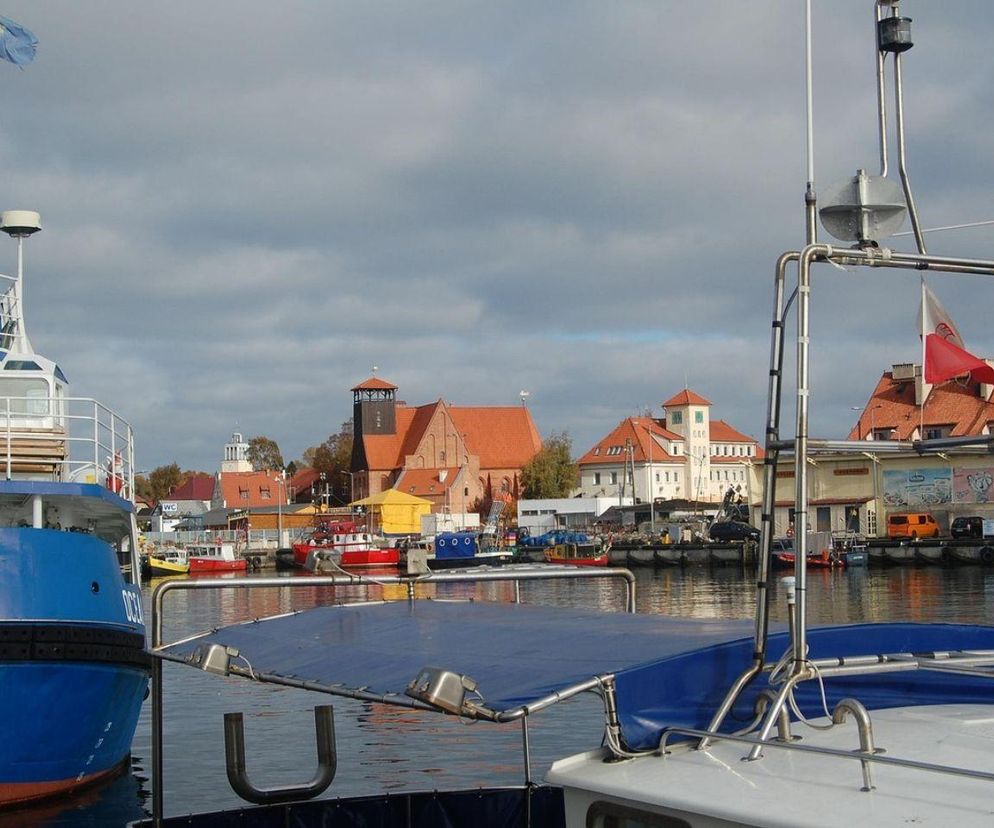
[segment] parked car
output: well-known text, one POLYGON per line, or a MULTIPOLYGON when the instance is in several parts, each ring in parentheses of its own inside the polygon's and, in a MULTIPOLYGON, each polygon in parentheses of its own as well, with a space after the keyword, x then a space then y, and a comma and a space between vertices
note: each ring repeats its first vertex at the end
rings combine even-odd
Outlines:
POLYGON ((721 542, 752 540, 759 541, 761 531, 746 523, 739 521, 722 521, 714 523, 710 528, 709 536, 712 541, 721 542))
POLYGON ((910 513, 894 513, 889 515, 887 521, 887 538, 892 539, 908 539, 933 538, 939 536, 939 527, 932 514, 921 512, 914 512, 910 513))
POLYGON ((983 535, 983 519, 979 516, 957 516, 951 523, 950 531, 952 538, 981 538, 983 535))

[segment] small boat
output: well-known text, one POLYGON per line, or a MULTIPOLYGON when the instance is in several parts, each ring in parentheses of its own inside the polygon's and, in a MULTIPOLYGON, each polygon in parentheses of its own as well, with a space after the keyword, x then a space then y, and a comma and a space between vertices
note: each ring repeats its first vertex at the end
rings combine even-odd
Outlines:
POLYGON ((556 545, 544 553, 546 562, 554 564, 566 564, 576 566, 608 566, 608 554, 595 544, 564 543, 556 545))
MULTIPOLYGON (((826 568, 843 567, 847 564, 845 556, 833 550, 824 549, 820 552, 808 554, 806 563, 809 568, 826 568)), ((796 559, 794 552, 786 551, 781 551, 774 554, 775 561, 783 566, 794 567, 796 559)))
POLYGON ((147 565, 150 575, 155 576, 183 574, 187 574, 190 568, 188 559, 187 550, 176 547, 163 547, 156 552, 148 554, 147 565))
POLYGON ((214 542, 205 544, 191 545, 187 547, 188 570, 190 574, 246 571, 248 566, 246 559, 235 554, 234 544, 226 542, 214 542))
POLYGON ((0 467, 0 572, 0 729, 6 746, 0 752, 0 808, 49 797, 62 797, 128 769, 131 743, 150 678, 140 582, 139 548, 134 505, 134 433, 125 420, 93 399, 69 396, 68 380, 60 365, 34 351, 25 331, 22 304, 22 243, 40 228, 40 216, 27 210, 0 213, 0 229, 18 240, 18 272, 0 298, 0 422, 2 429, 0 467))

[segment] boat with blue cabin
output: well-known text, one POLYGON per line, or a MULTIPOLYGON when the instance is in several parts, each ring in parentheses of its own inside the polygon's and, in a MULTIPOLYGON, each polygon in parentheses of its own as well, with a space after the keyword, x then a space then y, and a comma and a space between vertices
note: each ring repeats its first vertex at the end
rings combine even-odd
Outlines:
POLYGON ((0 727, 6 747, 0 753, 0 807, 60 795, 105 778, 127 767, 131 744, 148 683, 149 667, 139 581, 140 571, 134 506, 134 438, 129 423, 94 399, 69 397, 67 377, 58 364, 34 351, 26 334, 23 316, 23 241, 40 229, 40 216, 31 210, 0 213, 0 229, 17 241, 17 276, 2 276, 8 287, 0 298, 0 581, 0 727))

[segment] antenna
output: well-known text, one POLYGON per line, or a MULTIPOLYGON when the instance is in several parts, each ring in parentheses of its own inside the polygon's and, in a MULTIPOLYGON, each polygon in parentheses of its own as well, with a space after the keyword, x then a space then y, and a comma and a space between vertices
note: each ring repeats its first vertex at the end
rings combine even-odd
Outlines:
POLYGON ((12 329, 8 332, 13 342, 4 337, 4 343, 14 350, 26 353, 32 350, 25 331, 23 311, 23 240, 41 230, 40 214, 34 211, 20 210, 11 210, 0 213, 0 229, 17 240, 17 275, 6 302, 4 310, 9 317, 3 324, 12 323, 12 329))

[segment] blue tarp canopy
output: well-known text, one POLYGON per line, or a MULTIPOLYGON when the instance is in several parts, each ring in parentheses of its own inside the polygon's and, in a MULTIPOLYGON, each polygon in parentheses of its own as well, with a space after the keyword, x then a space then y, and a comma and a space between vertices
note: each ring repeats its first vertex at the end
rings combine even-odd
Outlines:
MULTIPOLYGON (((456 601, 419 600, 320 607, 295 614, 234 625, 163 648, 163 655, 174 660, 187 659, 201 644, 218 643, 237 648, 259 678, 328 692, 401 704, 414 704, 403 692, 424 667, 440 668, 475 679, 487 709, 505 714, 576 687, 594 677, 615 674, 622 739, 629 748, 654 748, 664 726, 705 727, 735 678, 751 663, 753 622, 598 612, 578 609, 456 601)), ((994 629, 988 627, 902 624, 867 624, 810 630, 810 657, 994 648, 994 629)), ((917 671, 825 681, 830 702, 853 693, 870 708, 909 704, 909 693, 921 693, 914 703, 937 703, 950 700, 992 702, 994 686, 989 679, 917 671)), ((755 694, 767 685, 764 676, 740 702, 727 723, 734 730, 750 719, 755 694)), ((822 707, 818 682, 806 682, 796 694, 806 714, 818 715, 822 707)), ((768 651, 775 659, 789 647, 785 632, 772 635, 768 651)))

